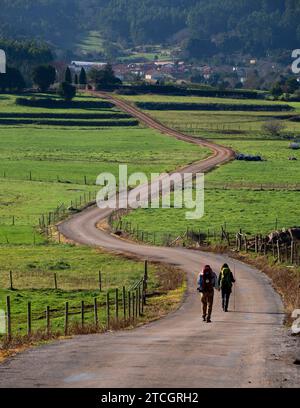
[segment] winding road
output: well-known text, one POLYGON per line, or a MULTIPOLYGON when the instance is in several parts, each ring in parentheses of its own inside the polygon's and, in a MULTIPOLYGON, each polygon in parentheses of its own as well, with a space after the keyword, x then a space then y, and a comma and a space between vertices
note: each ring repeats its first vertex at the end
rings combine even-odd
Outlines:
MULTIPOLYGON (((136 329, 96 335, 76 336, 67 341, 58 341, 25 351, 5 361, 0 367, 0 387, 198 387, 270 387, 299 385, 299 370, 285 359, 282 345, 286 336, 283 325, 284 311, 280 297, 275 292, 268 278, 256 269, 226 256, 181 248, 169 248, 140 245, 119 239, 97 228, 96 224, 107 217, 112 211, 91 207, 60 224, 59 229, 64 236, 80 244, 103 248, 111 252, 131 254, 143 259, 154 260, 178 266, 187 272, 188 286, 185 300, 178 310, 159 320, 136 329), (221 312, 220 297, 216 293, 212 324, 202 323, 200 298, 195 289, 196 276, 203 265, 209 263, 217 272, 223 262, 228 262, 235 271, 237 283, 230 313, 221 312)), ((148 126, 168 136, 207 147, 213 152, 210 157, 179 170, 181 172, 205 172, 232 159, 233 151, 201 139, 196 139, 168 128, 126 102, 105 94, 98 94, 112 102, 119 108, 137 118, 148 126)))

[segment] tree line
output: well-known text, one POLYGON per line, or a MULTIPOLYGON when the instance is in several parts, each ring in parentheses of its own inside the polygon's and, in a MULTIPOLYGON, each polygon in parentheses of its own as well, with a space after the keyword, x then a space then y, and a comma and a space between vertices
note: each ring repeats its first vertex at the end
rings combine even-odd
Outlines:
POLYGON ((74 44, 80 35, 89 30, 98 30, 108 42, 120 44, 125 47, 138 45, 170 43, 181 44, 185 57, 198 59, 220 53, 229 54, 235 53, 252 54, 259 56, 299 47, 300 38, 300 2, 296 0, 156 0, 139 0, 138 5, 136 0, 75 0, 71 2, 67 0, 1 0, 0 34, 17 38, 22 36, 37 37, 51 42, 56 45, 74 44))
MULTIPOLYGON (((75 97, 77 87, 93 86, 96 90, 101 89, 105 89, 122 83, 115 75, 112 66, 108 63, 103 69, 93 68, 87 74, 84 68, 82 67, 79 75, 68 67, 65 69, 64 80, 56 86, 57 91, 60 96, 67 101, 71 100, 75 97)), ((31 73, 31 77, 33 84, 37 87, 40 92, 47 92, 51 86, 57 82, 57 70, 52 64, 41 64, 34 67, 31 73)), ((16 68, 8 67, 6 73, 0 75, 0 92, 21 92, 26 86, 25 80, 21 72, 16 68)))

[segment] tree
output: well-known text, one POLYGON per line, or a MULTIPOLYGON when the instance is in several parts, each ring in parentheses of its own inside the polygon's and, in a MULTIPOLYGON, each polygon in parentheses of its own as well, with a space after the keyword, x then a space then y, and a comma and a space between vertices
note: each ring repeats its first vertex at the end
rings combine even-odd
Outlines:
POLYGON ((271 94, 275 97, 279 97, 281 94, 282 96, 283 90, 279 82, 278 82, 274 84, 271 90, 271 94))
POLYGON ((87 83, 87 78, 85 69, 82 67, 80 72, 79 79, 79 84, 82 85, 86 85, 87 83))
POLYGON ((89 77, 92 83, 95 87, 97 89, 105 88, 108 87, 122 83, 120 79, 115 76, 111 65, 107 64, 104 69, 99 69, 95 68, 91 69, 90 74, 89 72, 89 77))
POLYGON ((287 93, 293 93, 297 90, 298 90, 300 86, 299 83, 296 78, 288 78, 286 82, 284 87, 284 91, 287 93))
POLYGON ((78 85, 79 81, 78 78, 78 74, 76 73, 74 77, 74 84, 77 85, 78 85))
POLYGON ((272 120, 265 122, 262 126, 262 130, 272 136, 280 136, 282 132, 285 128, 286 127, 284 123, 278 120, 272 120))
POLYGON ((50 86, 50 85, 54 84, 56 77, 56 71, 54 67, 50 65, 40 65, 35 68, 34 68, 32 77, 34 84, 36 84, 39 88, 41 92, 43 92, 47 91, 50 86))
POLYGON ((20 71, 16 68, 7 67, 6 74, 0 74, 0 89, 3 93, 5 90, 14 91, 20 91, 24 89, 26 85, 23 77, 20 71))
POLYGON ((69 67, 67 67, 65 73, 65 82, 67 82, 71 84, 72 84, 72 75, 71 71, 69 67))
POLYGON ((75 87, 68 82, 67 83, 66 81, 61 83, 58 90, 58 94, 66 101, 71 101, 76 95, 76 87, 75 87))

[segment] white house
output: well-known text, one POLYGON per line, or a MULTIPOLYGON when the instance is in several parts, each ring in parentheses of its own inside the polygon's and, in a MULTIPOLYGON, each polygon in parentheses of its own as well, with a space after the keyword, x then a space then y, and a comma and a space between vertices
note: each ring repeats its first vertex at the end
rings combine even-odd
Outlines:
POLYGON ((76 72, 80 72, 81 68, 83 68, 86 70, 84 71, 88 71, 92 68, 98 68, 100 69, 106 66, 108 64, 104 62, 96 62, 78 61, 71 61, 71 63, 69 67, 71 68, 76 72))

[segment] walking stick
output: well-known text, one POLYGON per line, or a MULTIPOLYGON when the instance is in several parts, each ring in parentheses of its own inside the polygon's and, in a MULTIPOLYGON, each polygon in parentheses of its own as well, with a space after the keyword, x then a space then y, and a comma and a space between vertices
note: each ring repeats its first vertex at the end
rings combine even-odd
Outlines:
MULTIPOLYGON (((236 291, 235 282, 234 285, 234 311, 236 311, 236 291)), ((234 265, 234 279, 236 283, 236 278, 235 263, 234 265)))

